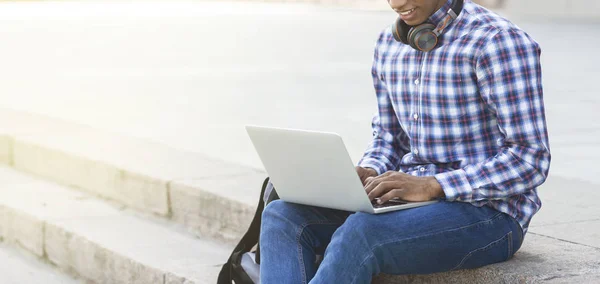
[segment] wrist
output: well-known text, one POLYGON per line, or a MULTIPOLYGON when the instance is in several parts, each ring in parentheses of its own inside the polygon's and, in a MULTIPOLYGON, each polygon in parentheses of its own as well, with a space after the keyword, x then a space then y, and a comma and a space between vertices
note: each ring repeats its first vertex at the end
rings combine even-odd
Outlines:
POLYGON ((431 193, 432 198, 445 198, 445 194, 441 185, 437 180, 436 178, 432 176, 433 177, 428 177, 428 187, 431 193))
POLYGON ((373 176, 378 176, 378 174, 376 170, 372 168, 370 168, 368 167, 363 169, 367 170, 368 173, 373 176))

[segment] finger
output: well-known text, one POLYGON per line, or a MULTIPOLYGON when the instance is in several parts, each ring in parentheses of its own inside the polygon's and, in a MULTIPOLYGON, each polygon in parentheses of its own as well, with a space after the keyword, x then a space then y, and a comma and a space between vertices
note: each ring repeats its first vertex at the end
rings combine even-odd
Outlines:
POLYGON ((387 202, 392 199, 398 197, 396 198, 400 198, 403 196, 404 190, 395 188, 397 189, 392 189, 385 194, 380 197, 379 199, 379 203, 381 204, 387 202))
POLYGON ((358 166, 356 167, 355 167, 357 174, 358 175, 360 179, 364 186, 365 182, 365 179, 370 176, 369 175, 367 171, 363 168, 358 166))
POLYGON ((378 184, 372 184, 375 183, 379 183, 378 178, 380 177, 369 177, 365 179, 365 185, 364 183, 365 189, 368 193, 369 192, 378 184))
POLYGON ((379 176, 384 177, 386 177, 392 175, 399 172, 394 171, 388 171, 383 174, 379 176))
POLYGON ((381 182, 385 180, 389 180, 395 177, 397 173, 398 172, 392 171, 388 171, 383 174, 375 177, 376 181, 381 182))
POLYGON ((366 187, 369 182, 370 182, 372 178, 370 177, 364 177, 366 178, 362 179, 362 183, 363 187, 366 187))
POLYGON ((369 182, 365 185, 365 190, 368 194, 372 191, 383 182, 390 181, 395 181, 394 176, 390 175, 394 172, 388 172, 376 177, 372 177, 369 182))
POLYGON ((385 176, 379 175, 381 176, 367 178, 370 180, 366 183, 365 187, 365 191, 368 193, 369 193, 381 183, 387 180, 385 176))
POLYGON ((365 188, 370 188, 368 192, 378 185, 378 183, 390 176, 391 173, 394 173, 389 171, 383 174, 378 176, 370 177, 368 182, 365 183, 365 188), (376 182, 375 184, 371 184, 369 183, 374 183, 372 182, 376 182))
POLYGON ((371 179, 367 182, 365 182, 364 186, 367 193, 371 192, 371 191, 381 183, 385 181, 397 181, 398 179, 398 173, 400 172, 392 171, 388 171, 378 176, 376 176, 371 179))
POLYGON ((396 183, 388 181, 384 181, 380 183, 375 187, 375 188, 368 193, 368 196, 371 201, 375 198, 380 197, 395 187, 394 184, 396 183))
POLYGON ((367 193, 371 191, 373 188, 377 186, 380 181, 380 177, 382 176, 378 176, 374 177, 368 177, 365 179, 365 183, 364 186, 367 193))

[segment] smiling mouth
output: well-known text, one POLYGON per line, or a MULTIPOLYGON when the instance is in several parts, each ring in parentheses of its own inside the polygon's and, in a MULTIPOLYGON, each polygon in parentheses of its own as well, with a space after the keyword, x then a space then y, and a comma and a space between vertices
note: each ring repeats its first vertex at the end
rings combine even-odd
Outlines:
POLYGON ((410 14, 414 11, 415 11, 416 8, 413 8, 413 9, 402 11, 399 12, 400 15, 405 16, 410 14))

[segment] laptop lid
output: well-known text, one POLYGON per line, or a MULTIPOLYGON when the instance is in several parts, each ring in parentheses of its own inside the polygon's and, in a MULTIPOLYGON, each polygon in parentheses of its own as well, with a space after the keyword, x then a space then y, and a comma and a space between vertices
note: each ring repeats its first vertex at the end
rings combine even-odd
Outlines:
POLYGON ((245 126, 255 148, 277 191, 280 198, 286 201, 308 205, 351 211, 373 212, 374 210, 363 187, 341 137, 336 133, 289 129, 254 126, 245 126))

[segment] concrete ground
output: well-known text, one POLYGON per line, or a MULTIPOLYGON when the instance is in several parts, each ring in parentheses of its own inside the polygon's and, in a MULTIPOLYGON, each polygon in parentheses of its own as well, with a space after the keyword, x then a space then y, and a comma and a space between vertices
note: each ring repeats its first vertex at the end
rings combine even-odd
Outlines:
MULTIPOLYGON (((0 3, 0 87, 0 106, 52 116, 131 136, 159 142, 181 150, 205 154, 211 157, 261 170, 262 166, 243 128, 246 123, 334 131, 342 135, 354 161, 359 158, 370 137, 369 122, 375 107, 370 75, 370 63, 373 44, 379 31, 394 20, 394 13, 327 8, 297 4, 200 3, 196 2, 44 2, 0 3)), ((600 74, 600 61, 594 52, 600 43, 599 24, 572 21, 514 20, 542 45, 545 100, 553 160, 548 181, 539 191, 545 206, 532 222, 529 234, 584 246, 594 251, 600 250, 600 211, 597 206, 600 168, 594 163, 600 156, 600 98, 595 80, 600 74)))

